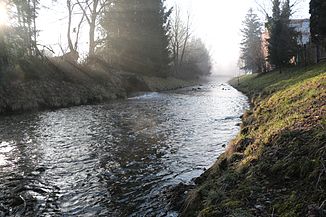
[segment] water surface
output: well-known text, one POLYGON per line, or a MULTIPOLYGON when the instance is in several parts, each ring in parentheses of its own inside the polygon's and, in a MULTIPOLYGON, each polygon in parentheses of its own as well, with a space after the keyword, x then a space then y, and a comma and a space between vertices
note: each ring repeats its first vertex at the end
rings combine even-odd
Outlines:
POLYGON ((123 101, 118 101, 101 105, 74 107, 73 108, 19 115, 0 118, 0 216, 14 215, 19 216, 172 216, 176 214, 170 211, 163 192, 169 187, 181 182, 188 183, 209 167, 224 150, 223 146, 240 130, 237 124, 241 121, 239 117, 248 106, 246 97, 228 85, 215 82, 203 86, 162 93, 149 93, 123 101))

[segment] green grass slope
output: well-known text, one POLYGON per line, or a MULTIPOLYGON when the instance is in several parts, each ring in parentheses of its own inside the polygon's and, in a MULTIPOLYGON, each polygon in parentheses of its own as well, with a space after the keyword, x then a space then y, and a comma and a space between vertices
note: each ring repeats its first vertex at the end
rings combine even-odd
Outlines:
POLYGON ((273 72, 262 75, 253 75, 241 77, 239 82, 237 78, 230 82, 233 86, 247 94, 252 100, 252 109, 244 114, 240 133, 229 145, 227 150, 210 169, 197 179, 197 188, 188 194, 188 198, 184 205, 181 216, 295 216, 326 216, 326 81, 326 65, 322 64, 303 69, 290 69, 283 73, 273 72))

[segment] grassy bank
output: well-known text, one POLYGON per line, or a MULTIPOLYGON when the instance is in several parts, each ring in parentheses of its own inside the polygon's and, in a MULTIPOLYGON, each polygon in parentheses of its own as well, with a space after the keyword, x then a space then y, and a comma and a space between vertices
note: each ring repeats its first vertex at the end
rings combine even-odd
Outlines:
POLYGON ((282 73, 273 72, 262 75, 252 75, 241 77, 230 82, 234 87, 247 94, 251 98, 252 109, 243 115, 243 123, 241 127, 241 132, 228 146, 227 150, 217 161, 214 166, 196 180, 197 188, 188 194, 188 198, 183 207, 182 216, 297 216, 326 216, 326 87, 326 65, 322 64, 302 69, 290 69, 282 73))
POLYGON ((54 109, 79 105, 100 103, 120 98, 125 98, 130 94, 134 92, 167 90, 189 85, 189 82, 171 78, 166 79, 162 78, 143 76, 113 69, 102 61, 97 61, 84 65, 70 63, 59 58, 55 58, 48 60, 42 60, 35 58, 27 60, 22 60, 16 66, 0 74, 0 115, 7 114, 45 109, 54 109))

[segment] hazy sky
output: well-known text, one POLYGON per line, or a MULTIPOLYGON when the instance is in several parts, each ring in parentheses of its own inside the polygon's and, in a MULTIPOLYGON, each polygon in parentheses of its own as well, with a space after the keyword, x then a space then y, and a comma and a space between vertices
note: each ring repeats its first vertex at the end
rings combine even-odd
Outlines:
MULTIPOLYGON (((241 39, 240 29, 242 21, 247 12, 251 7, 256 10, 259 15, 264 18, 263 14, 258 11, 259 7, 255 1, 269 9, 268 3, 271 0, 167 0, 168 5, 174 5, 176 1, 184 12, 189 11, 191 15, 194 33, 203 39, 210 49, 211 51, 215 67, 214 68, 214 73, 230 73, 235 74, 238 72, 237 65, 239 54, 239 46, 241 39)), ((60 42, 64 44, 66 43, 66 31, 65 18, 67 17, 65 9, 65 3, 60 6, 54 7, 50 6, 48 10, 43 9, 40 15, 41 19, 38 20, 38 24, 43 31, 41 33, 41 39, 44 44, 50 44, 54 46, 60 42)), ((299 5, 296 6, 295 11, 296 9, 295 18, 309 18, 309 0, 301 0, 299 5)), ((42 0, 43 5, 51 4, 52 0, 42 0)), ((82 46, 86 47, 87 45, 85 41, 82 46)), ((63 0, 59 0, 58 2, 66 2, 63 0)))

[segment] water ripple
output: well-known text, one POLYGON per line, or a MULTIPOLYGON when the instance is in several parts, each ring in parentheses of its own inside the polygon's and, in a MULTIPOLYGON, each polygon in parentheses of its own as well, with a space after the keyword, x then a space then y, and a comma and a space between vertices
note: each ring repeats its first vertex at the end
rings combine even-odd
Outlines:
POLYGON ((246 97, 226 84, 213 83, 199 88, 186 88, 172 92, 156 93, 149 93, 126 100, 102 105, 77 107, 55 111, 20 115, 0 118, 0 200, 0 216, 145 216, 173 216, 169 210, 163 195, 165 188, 180 182, 189 183, 193 178, 198 176, 215 161, 217 156, 224 151, 224 146, 238 131, 239 117, 248 106, 246 97))

